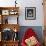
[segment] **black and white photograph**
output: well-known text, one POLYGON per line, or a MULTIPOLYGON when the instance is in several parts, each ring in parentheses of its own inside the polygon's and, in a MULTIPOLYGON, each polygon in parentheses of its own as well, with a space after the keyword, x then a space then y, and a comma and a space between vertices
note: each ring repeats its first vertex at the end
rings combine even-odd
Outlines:
POLYGON ((35 20, 36 18, 36 8, 34 7, 26 7, 25 10, 25 19, 28 20, 35 20))

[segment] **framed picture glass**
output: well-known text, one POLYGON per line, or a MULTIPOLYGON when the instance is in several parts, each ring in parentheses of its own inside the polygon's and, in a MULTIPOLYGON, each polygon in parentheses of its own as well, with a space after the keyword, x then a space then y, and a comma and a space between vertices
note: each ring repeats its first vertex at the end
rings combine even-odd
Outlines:
POLYGON ((2 10, 2 15, 9 15, 9 10, 2 10))
POLYGON ((36 8, 34 7, 26 7, 25 10, 25 19, 28 20, 35 20, 36 18, 36 8))

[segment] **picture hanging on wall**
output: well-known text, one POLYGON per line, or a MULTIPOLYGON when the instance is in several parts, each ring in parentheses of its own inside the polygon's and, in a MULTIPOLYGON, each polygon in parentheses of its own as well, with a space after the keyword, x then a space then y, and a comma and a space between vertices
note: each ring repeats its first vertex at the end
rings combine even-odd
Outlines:
POLYGON ((34 7, 26 7, 25 10, 25 19, 28 20, 35 20, 36 18, 36 8, 34 7))

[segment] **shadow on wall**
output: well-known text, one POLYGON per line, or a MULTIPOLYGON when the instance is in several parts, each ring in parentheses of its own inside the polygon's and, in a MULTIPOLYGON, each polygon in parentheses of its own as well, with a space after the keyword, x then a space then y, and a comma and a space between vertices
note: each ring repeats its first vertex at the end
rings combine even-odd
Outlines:
POLYGON ((29 28, 31 28, 35 31, 40 42, 43 43, 43 35, 42 31, 43 33, 42 26, 21 26, 20 28, 19 37, 20 41, 21 41, 24 35, 25 31, 29 28))

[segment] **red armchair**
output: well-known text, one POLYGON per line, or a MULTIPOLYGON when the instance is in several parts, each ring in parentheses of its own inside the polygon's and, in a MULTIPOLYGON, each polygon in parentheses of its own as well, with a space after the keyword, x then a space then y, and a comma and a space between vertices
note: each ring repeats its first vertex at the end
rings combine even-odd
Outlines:
MULTIPOLYGON (((30 38, 34 39, 31 37, 33 36, 35 40, 36 37, 36 44, 33 46, 41 46, 40 42, 37 40, 37 36, 35 32, 34 33, 33 29, 30 28, 28 29, 27 30, 25 33, 24 37, 22 39, 21 46, 27 46, 28 42, 26 44, 25 40, 28 39, 29 41, 29 37, 30 38)), ((32 43, 28 43, 30 44, 32 43)), ((32 45, 28 45, 30 46, 32 45)))

